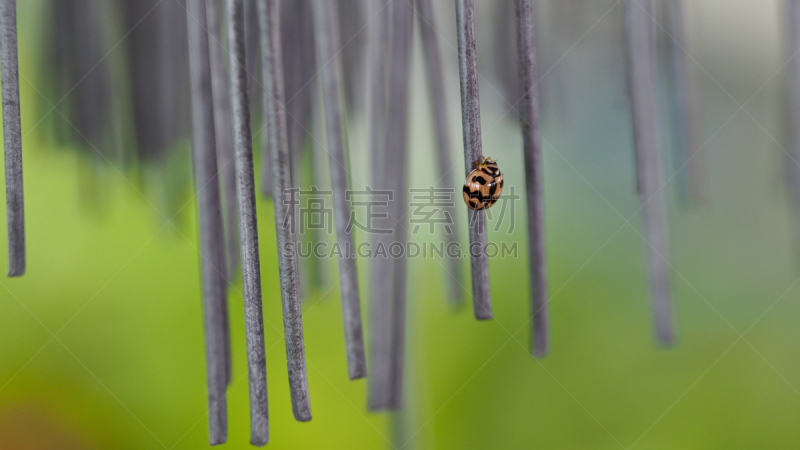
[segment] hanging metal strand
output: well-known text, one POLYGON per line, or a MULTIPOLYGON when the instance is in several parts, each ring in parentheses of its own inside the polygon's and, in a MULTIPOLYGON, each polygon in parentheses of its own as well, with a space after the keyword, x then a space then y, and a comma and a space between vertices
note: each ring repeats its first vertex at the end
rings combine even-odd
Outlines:
MULTIPOLYGON (((371 4, 370 16, 379 15, 370 22, 369 57, 370 74, 369 115, 370 126, 368 138, 370 142, 370 187, 376 192, 388 192, 390 188, 386 179, 386 152, 385 143, 387 100, 386 92, 388 64, 391 59, 390 45, 391 39, 391 8, 385 5, 383 0, 374 0, 371 4)), ((369 407, 373 410, 390 409, 391 402, 392 361, 391 357, 392 339, 392 295, 391 291, 392 261, 386 257, 375 257, 370 266, 370 348, 369 407)), ((376 213, 375 228, 385 230, 392 228, 393 223, 389 217, 390 210, 387 205, 380 205, 376 213)), ((371 237, 373 246, 387 248, 391 242, 391 236, 384 233, 374 233, 371 237)), ((395 201, 391 196, 386 200, 395 201)))
MULTIPOLYGON (((406 217, 407 201, 407 138, 410 53, 412 39, 413 13, 411 4, 404 0, 392 0, 391 60, 388 73, 388 121, 392 125, 386 128, 383 146, 385 150, 381 188, 393 193, 388 209, 388 223, 392 229, 392 236, 384 236, 381 242, 388 247, 406 241, 408 221, 406 217)), ((386 279, 376 279, 372 281, 379 290, 372 303, 372 318, 371 373, 369 383, 369 407, 374 410, 398 410, 402 408, 403 398, 403 382, 405 351, 406 293, 407 262, 404 258, 384 258, 374 261, 384 266, 380 272, 387 275, 386 279)))
POLYGON ((672 0, 661 3, 666 9, 671 39, 673 43, 671 50, 673 76, 675 81, 673 88, 675 111, 675 117, 677 125, 681 158, 681 163, 686 165, 687 174, 685 178, 687 186, 683 186, 682 192, 684 197, 684 201, 689 200, 695 203, 703 203, 706 199, 706 192, 704 158, 702 154, 695 154, 702 148, 702 117, 701 117, 697 83, 691 57, 687 51, 687 31, 685 27, 684 13, 686 4, 685 0, 672 0))
MULTIPOLYGON (((390 126, 386 131, 386 140, 385 147, 387 154, 385 170, 387 181, 395 194, 392 210, 390 218, 393 223, 394 242, 403 244, 407 241, 408 175, 407 171, 408 113, 410 71, 411 63, 411 48, 413 33, 413 5, 405 0, 392 0, 392 42, 390 70, 388 89, 389 106, 387 115, 390 126)), ((391 289, 393 307, 392 314, 392 384, 393 389, 391 403, 397 409, 403 409, 405 364, 407 281, 407 256, 392 259, 393 269, 391 289)))
POLYGON ((369 181, 374 188, 381 180, 382 154, 383 140, 386 117, 386 79, 387 65, 389 58, 385 49, 389 46, 390 34, 390 17, 391 9, 385 5, 385 0, 371 0, 369 15, 374 18, 369 22, 368 59, 368 66, 370 71, 369 80, 369 127, 368 134, 370 153, 370 170, 371 176, 369 181))
MULTIPOLYGON (((369 124, 367 137, 369 144, 369 187, 378 192, 386 189, 383 167, 387 106, 386 89, 387 67, 392 55, 389 51, 391 35, 391 9, 385 0, 370 0, 369 17, 373 18, 368 23, 368 46, 367 61, 369 85, 368 103, 369 113, 368 118, 369 124)), ((375 258, 370 266, 369 302, 371 306, 371 316, 372 326, 371 337, 373 348, 370 362, 371 384, 376 377, 376 372, 388 367, 388 356, 375 351, 375 342, 379 342, 382 334, 387 340, 391 330, 376 325, 376 317, 380 315, 382 305, 388 302, 388 295, 383 281, 390 278, 391 264, 383 258, 375 258)), ((386 246, 389 242, 385 234, 375 233, 370 236, 374 249, 381 245, 386 246)), ((375 228, 388 229, 392 224, 382 218, 376 218, 375 228)), ((381 206, 381 214, 386 213, 381 206)))
POLYGON ((22 276, 26 271, 26 261, 23 182, 19 82, 16 13, 16 0, 0 0, 0 26, 2 26, 2 37, 0 58, 2 81, 3 125, 7 220, 9 269, 7 275, 11 277, 22 276))
MULTIPOLYGON (((208 35, 208 40, 213 109, 213 114, 219 186, 222 192, 219 196, 224 199, 222 216, 224 227, 225 269, 224 273, 227 282, 232 283, 237 271, 239 254, 238 211, 236 200, 236 189, 235 158, 229 86, 229 79, 221 42, 221 28, 218 0, 205 0, 208 35)), ((230 330, 227 295, 224 296, 224 331, 227 373, 226 380, 230 385, 232 370, 230 330)))
POLYGON ((314 0, 313 9, 317 53, 321 74, 328 148, 333 194, 334 219, 339 247, 345 251, 345 255, 339 259, 339 270, 348 370, 350 380, 366 377, 367 372, 365 355, 356 263, 354 255, 353 236, 347 229, 350 218, 350 208, 347 196, 347 176, 342 121, 339 66, 335 47, 336 15, 332 2, 325 0, 314 0))
MULTIPOLYGON (((313 143, 311 137, 314 124, 314 107, 313 100, 318 84, 313 82, 316 70, 316 59, 311 0, 292 0, 283 2, 280 11, 280 19, 282 54, 291 56, 283 60, 286 105, 288 145, 292 161, 292 187, 308 186, 321 182, 321 178, 315 177, 311 174, 320 164, 318 159, 311 156, 310 147, 313 143)), ((309 290, 316 289, 323 289, 324 269, 321 259, 314 256, 298 260, 298 276, 301 301, 306 301, 309 290)), ((322 230, 316 229, 306 231, 305 236, 296 236, 300 246, 311 245, 319 241, 318 236, 322 230)))
MULTIPOLYGON (((474 0, 456 0, 459 66, 460 77, 465 166, 466 174, 475 169, 475 163, 481 160, 482 150, 479 95, 474 15, 474 0)), ((487 242, 485 216, 484 211, 468 209, 470 248, 476 248, 471 257, 472 288, 474 313, 477 320, 492 319, 492 314, 488 260, 485 250, 487 242)))
POLYGON ((522 96, 520 104, 520 115, 523 138, 526 181, 530 285, 532 320, 532 351, 535 357, 545 356, 549 349, 548 333, 549 329, 547 276, 546 265, 543 206, 541 146, 539 132, 538 109, 538 100, 536 86, 533 9, 532 0, 517 0, 516 5, 518 28, 518 56, 519 84, 522 96))
POLYGON ((251 444, 261 446, 269 441, 269 425, 267 405, 266 362, 264 342, 262 304, 254 174, 249 94, 248 92, 244 24, 244 10, 243 0, 226 0, 228 20, 228 40, 230 52, 231 89, 236 156, 237 190, 239 213, 242 271, 250 400, 251 428, 251 444))
POLYGON ((288 209, 294 205, 284 197, 290 197, 292 188, 291 159, 288 145, 281 40, 279 23, 278 0, 258 0, 262 63, 264 106, 264 118, 268 132, 268 148, 271 161, 274 212, 276 225, 280 280, 289 380, 294 416, 298 421, 310 421, 311 417, 306 367, 301 305, 299 295, 296 253, 286 249, 296 249, 296 237, 292 228, 284 223, 284 219, 292 212, 288 209))
POLYGON ((202 278, 209 412, 210 445, 223 444, 227 439, 227 404, 225 393, 227 384, 226 319, 225 309, 226 283, 221 271, 224 267, 224 244, 215 145, 214 117, 208 41, 205 30, 206 16, 204 0, 189 0, 187 7, 192 113, 192 143, 196 196, 198 204, 202 262, 202 278))
MULTIPOLYGON (((447 109, 447 103, 438 38, 436 31, 436 20, 431 0, 417 0, 417 15, 425 63, 430 99, 430 105, 433 112, 434 126, 436 137, 438 171, 444 178, 440 181, 450 186, 446 175, 452 166, 450 153, 451 149, 449 119, 447 109)), ((453 305, 459 306, 463 303, 461 267, 461 261, 455 258, 448 258, 446 273, 448 291, 448 298, 453 305)), ((455 226, 445 232, 448 249, 458 241, 455 226)), ((455 208, 451 206, 445 209, 444 214, 450 217, 451 222, 455 214, 455 208)))
POLYGON ((223 43, 222 26, 220 18, 220 5, 218 0, 206 0, 214 110, 216 143, 220 181, 223 199, 226 249, 226 275, 229 283, 232 283, 238 270, 239 256, 238 207, 236 197, 236 186, 235 155, 232 116, 231 112, 230 81, 225 50, 223 43))
POLYGON ((665 258, 666 238, 664 227, 663 206, 660 193, 659 142, 657 132, 657 121, 654 60, 654 38, 652 26, 652 5, 650 0, 625 0, 623 4, 625 14, 629 95, 632 116, 638 187, 642 203, 642 208, 647 266, 650 286, 652 311, 656 340, 664 346, 672 345, 674 338, 670 300, 669 275, 665 258))
MULTIPOLYGON (((790 178, 794 192, 795 208, 795 216, 800 224, 800 164, 795 163, 800 159, 800 57, 794 56, 788 64, 790 127, 790 150, 791 158, 795 160, 788 164, 791 171, 790 178)), ((788 53, 794 54, 800 44, 800 0, 787 0, 787 15, 788 53)), ((799 239, 796 245, 800 245, 799 239)))

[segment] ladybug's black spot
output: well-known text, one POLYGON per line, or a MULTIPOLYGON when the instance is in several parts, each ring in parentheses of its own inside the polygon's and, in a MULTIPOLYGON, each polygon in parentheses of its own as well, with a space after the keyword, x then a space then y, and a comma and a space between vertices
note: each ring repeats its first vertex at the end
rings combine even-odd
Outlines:
POLYGON ((499 185, 501 189, 503 188, 504 184, 504 179, 503 181, 501 178, 500 183, 499 185))
POLYGON ((482 172, 490 176, 493 176, 493 173, 487 168, 485 167, 481 169, 482 172))
POLYGON ((497 185, 497 183, 493 182, 490 185, 489 193, 490 197, 494 197, 496 191, 497 185))
POLYGON ((468 186, 466 185, 464 185, 463 190, 463 192, 467 194, 468 195, 470 194, 470 190, 468 186))
POLYGON ((484 177, 478 176, 474 176, 472 179, 473 182, 476 182, 482 185, 484 185, 486 184, 486 180, 484 177))
POLYGON ((478 207, 478 202, 473 199, 472 198, 469 202, 469 206, 473 208, 474 209, 478 207))

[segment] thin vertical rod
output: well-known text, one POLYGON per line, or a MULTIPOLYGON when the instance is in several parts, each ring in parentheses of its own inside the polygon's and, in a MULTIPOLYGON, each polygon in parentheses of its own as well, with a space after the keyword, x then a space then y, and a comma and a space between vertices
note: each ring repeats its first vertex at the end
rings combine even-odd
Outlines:
POLYGON ((299 292, 296 252, 296 237, 292 228, 284 224, 284 218, 290 214, 292 179, 291 157, 288 144, 281 37, 279 23, 278 0, 258 0, 259 21, 261 46, 264 105, 264 118, 268 132, 268 152, 271 160, 273 199, 277 237, 280 281, 290 390, 294 415, 298 421, 310 421, 311 417, 306 366, 301 307, 299 292))
POLYGON ((374 188, 380 182, 383 150, 382 152, 384 131, 386 119, 386 70, 387 62, 386 51, 390 38, 390 30, 389 21, 391 9, 384 5, 384 0, 370 0, 370 17, 379 16, 369 21, 369 31, 370 35, 368 43, 369 52, 368 57, 368 66, 370 70, 369 129, 370 167, 371 177, 370 182, 374 188))
POLYGON ((250 121, 250 105, 247 80, 243 0, 226 0, 228 19, 228 42, 230 54, 231 91, 233 108, 235 147, 236 151, 237 195, 239 206, 239 215, 242 269, 250 401, 251 427, 251 444, 259 446, 265 445, 269 439, 269 423, 267 405, 266 362, 264 342, 260 271, 251 126, 250 121))
MULTIPOLYGON (((371 0, 370 17, 379 16, 368 23, 370 35, 368 43, 370 49, 368 64, 370 68, 369 123, 370 187, 378 192, 386 192, 388 188, 385 177, 384 167, 386 152, 384 147, 385 139, 387 104, 386 81, 388 72, 387 67, 391 57, 390 47, 391 37, 391 9, 384 0, 371 0)), ((392 262, 387 258, 376 257, 371 261, 369 290, 370 322, 369 397, 369 408, 374 409, 385 409, 389 407, 391 372, 391 341, 392 335, 390 278, 392 274, 392 262)), ((385 230, 391 228, 388 205, 380 208, 382 217, 375 220, 375 227, 385 230)), ((370 236, 376 249, 380 244, 386 248, 390 243, 390 236, 380 233, 375 233, 370 236)))
MULTIPOLYGON (((382 410, 391 408, 392 384, 392 339, 393 335, 391 278, 393 273, 393 261, 386 257, 376 257, 371 263, 370 298, 370 348, 368 392, 370 410, 382 410)), ((373 0, 374 9, 384 7, 379 12, 379 19, 371 21, 370 52, 371 75, 370 94, 370 141, 371 187, 378 192, 389 192, 390 187, 386 179, 387 154, 385 133, 388 129, 387 124, 387 89, 388 64, 392 57, 390 49, 391 35, 391 7, 385 5, 383 0, 373 0)), ((391 211, 388 204, 381 208, 376 220, 376 228, 383 230, 393 229, 393 223, 389 216, 391 211)), ((391 236, 383 232, 372 234, 373 246, 388 248, 391 242, 391 236)), ((388 201, 394 201, 393 195, 389 193, 388 201)))
POLYGON ((227 382, 227 359, 225 332, 226 283, 222 271, 224 267, 224 243, 215 144, 214 116, 209 56, 208 36, 205 30, 206 17, 204 0, 190 0, 187 5, 192 113, 192 141, 196 196, 198 205, 202 262, 202 278, 209 412, 210 445, 223 444, 227 439, 227 403, 225 393, 227 382))
MULTIPOLYGON (((794 161, 790 164, 791 170, 790 176, 794 192, 796 209, 795 214, 800 225, 800 164, 796 164, 800 159, 800 57, 796 55, 788 62, 789 79, 790 141, 791 145, 790 154, 794 161)), ((788 52, 793 55, 800 45, 800 0, 787 0, 787 16, 788 52)))
POLYGON ((692 68, 692 62, 687 50, 687 33, 684 16, 686 4, 685 0, 671 0, 664 3, 667 10, 671 37, 674 41, 671 54, 673 74, 675 81, 674 92, 676 109, 676 116, 683 162, 686 164, 688 187, 682 191, 689 194, 688 199, 696 203, 702 203, 706 200, 705 184, 703 179, 705 174, 704 159, 701 154, 695 155, 700 149, 702 145, 702 124, 695 72, 692 68))
MULTIPOLYGON (((392 0, 392 21, 391 58, 388 88, 388 122, 391 126, 386 128, 384 146, 385 152, 382 176, 386 187, 394 193, 388 209, 393 235, 385 238, 384 243, 404 243, 407 235, 407 151, 409 71, 413 21, 411 4, 405 0, 392 0)), ((384 280, 374 280, 383 289, 373 304, 372 319, 373 336, 371 352, 371 374, 369 388, 369 407, 374 410, 398 410, 402 408, 405 351, 407 262, 404 257, 378 260, 389 267, 384 272, 389 276, 384 280)))
MULTIPOLYGON (((391 126, 386 131, 386 140, 387 164, 385 168, 387 179, 395 193, 391 218, 394 223, 394 241, 402 244, 406 242, 408 222, 407 215, 408 204, 407 199, 408 131, 409 78, 411 63, 411 47, 413 35, 413 4, 405 0, 392 0, 392 53, 388 90, 389 99, 388 122, 391 126)), ((398 409, 403 408, 405 368, 407 283, 407 257, 392 259, 393 269, 391 292, 393 296, 392 357, 393 390, 391 403, 398 409)))
POLYGON ((225 224, 226 242, 227 277, 229 282, 233 280, 237 271, 239 262, 238 208, 236 196, 236 186, 235 155, 230 92, 230 81, 223 43, 222 27, 218 0, 206 0, 211 69, 218 162, 224 207, 223 219, 225 224))
POLYGON ((365 377, 367 373, 358 287, 358 281, 355 258, 353 252, 353 235, 346 230, 350 219, 350 207, 346 197, 347 187, 347 177, 343 135, 340 90, 340 76, 334 34, 338 29, 333 2, 326 0, 313 0, 313 10, 318 59, 321 71, 328 149, 333 193, 334 221, 336 226, 338 246, 346 253, 339 260, 339 270, 348 370, 349 376, 351 380, 365 377))
POLYGON ((541 142, 539 132, 538 103, 536 71, 534 20, 532 0, 517 0, 516 5, 518 32, 518 58, 519 84, 522 96, 520 107, 520 115, 523 138, 526 184, 528 231, 530 295, 532 318, 531 347, 534 357, 543 357, 549 352, 548 288, 545 247, 543 181, 541 142))
POLYGON ((26 265, 23 183, 20 105, 16 14, 16 0, 0 0, 0 24, 2 28, 2 41, 0 45, 0 58, 2 81, 3 125, 5 170, 9 268, 8 277, 22 276, 25 272, 26 265))
MULTIPOLYGON (((224 210, 222 214, 225 234, 224 243, 226 253, 225 262, 225 278, 228 283, 232 283, 238 266, 239 247, 238 222, 238 210, 236 196, 236 183, 234 142, 229 87, 229 80, 225 58, 221 46, 221 29, 219 5, 218 0, 205 0, 207 25, 211 82, 216 153, 220 187, 224 210)), ((227 371, 226 375, 227 383, 231 383, 232 371, 231 346, 227 294, 224 305, 224 333, 227 371)))
MULTIPOLYGON (((440 51, 436 29, 436 20, 431 0, 417 0, 418 12, 417 16, 425 63, 429 92, 430 104, 433 114, 437 148, 438 173, 446 178, 442 180, 446 185, 450 185, 446 176, 452 166, 451 155, 451 144, 449 130, 449 119, 447 109, 447 102, 440 51)), ((460 261, 455 258, 448 258, 448 298, 454 306, 459 306, 463 303, 461 267, 460 261)), ((446 244, 449 248, 458 241, 454 226, 450 232, 446 232, 446 244)), ((450 206, 445 208, 445 214, 454 217, 454 207, 450 206)))
POLYGON ((660 194, 659 140, 657 133, 657 116, 655 90, 655 77, 654 38, 652 24, 652 5, 650 0, 625 0, 623 4, 625 14, 629 94, 630 98, 639 193, 641 198, 646 252, 646 261, 651 293, 651 303, 656 341, 665 346, 672 345, 674 338, 670 300, 669 275, 665 257, 666 248, 662 200, 660 194))
MULTIPOLYGON (((482 155, 479 93, 475 31, 474 0, 456 0, 459 66, 465 163, 466 174, 472 171, 482 155)), ((486 225, 484 210, 479 211, 468 209, 471 262, 473 303, 475 317, 479 320, 492 319, 492 314, 488 260, 485 249, 487 244, 486 225)))

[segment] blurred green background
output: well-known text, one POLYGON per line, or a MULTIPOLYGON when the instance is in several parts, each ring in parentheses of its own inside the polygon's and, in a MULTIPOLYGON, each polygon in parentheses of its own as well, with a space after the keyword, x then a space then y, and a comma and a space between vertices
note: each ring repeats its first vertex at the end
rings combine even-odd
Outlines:
MULTIPOLYGON (((494 321, 475 322, 467 296, 467 307, 453 311, 445 299, 446 276, 439 260, 419 259, 409 262, 408 409, 398 417, 367 411, 365 382, 347 380, 340 304, 333 261, 328 286, 309 292, 303 311, 313 421, 295 423, 289 400, 271 202, 258 200, 272 448, 370 448, 800 449, 800 361, 798 225, 794 202, 786 185, 785 62, 796 49, 785 43, 782 1, 698 0, 687 10, 690 44, 700 85, 708 198, 705 204, 688 207, 676 200, 681 175, 669 162, 669 126, 664 126, 664 193, 670 217, 670 256, 679 342, 673 350, 658 349, 652 339, 628 115, 621 69, 621 15, 618 1, 548 1, 539 3, 540 56, 552 345, 551 355, 537 362, 529 356, 527 260, 522 204, 518 205, 514 233, 491 233, 494 242, 519 243, 519 257, 491 260, 494 321)), ((40 2, 19 2, 28 270, 22 279, 0 279, 0 448, 205 448, 208 438, 197 230, 191 185, 171 187, 180 210, 176 217, 141 168, 133 170, 90 161, 83 153, 55 146, 37 123, 45 114, 35 84, 40 2)), ((485 155, 498 159, 508 185, 523 191, 521 139, 493 78, 485 0, 478 9, 485 155)), ((229 448, 249 448, 249 416, 240 282, 229 291, 235 369, 229 393, 229 448)), ((415 50, 410 137, 412 187, 427 187, 434 180, 433 139, 419 52, 415 50)), ((460 153, 460 125, 452 1, 437 1, 449 91, 454 157, 460 153)), ((366 155, 363 117, 351 119, 350 140, 352 155, 366 155)), ((360 261, 363 306, 368 317, 368 262, 360 261)), ((175 161, 190 170, 185 148, 175 161)), ((367 159, 353 156, 355 169, 367 159)), ((422 233, 419 242, 437 239, 422 233)))

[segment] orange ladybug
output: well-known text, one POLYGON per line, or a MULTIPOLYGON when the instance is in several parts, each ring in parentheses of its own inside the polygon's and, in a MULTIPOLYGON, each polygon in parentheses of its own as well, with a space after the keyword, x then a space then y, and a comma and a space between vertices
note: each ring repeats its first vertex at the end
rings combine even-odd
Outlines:
POLYGON ((481 161, 474 163, 478 167, 468 174, 464 184, 463 191, 464 200, 470 209, 477 210, 482 210, 487 209, 495 204, 501 193, 504 182, 502 174, 495 160, 481 156, 481 161))

